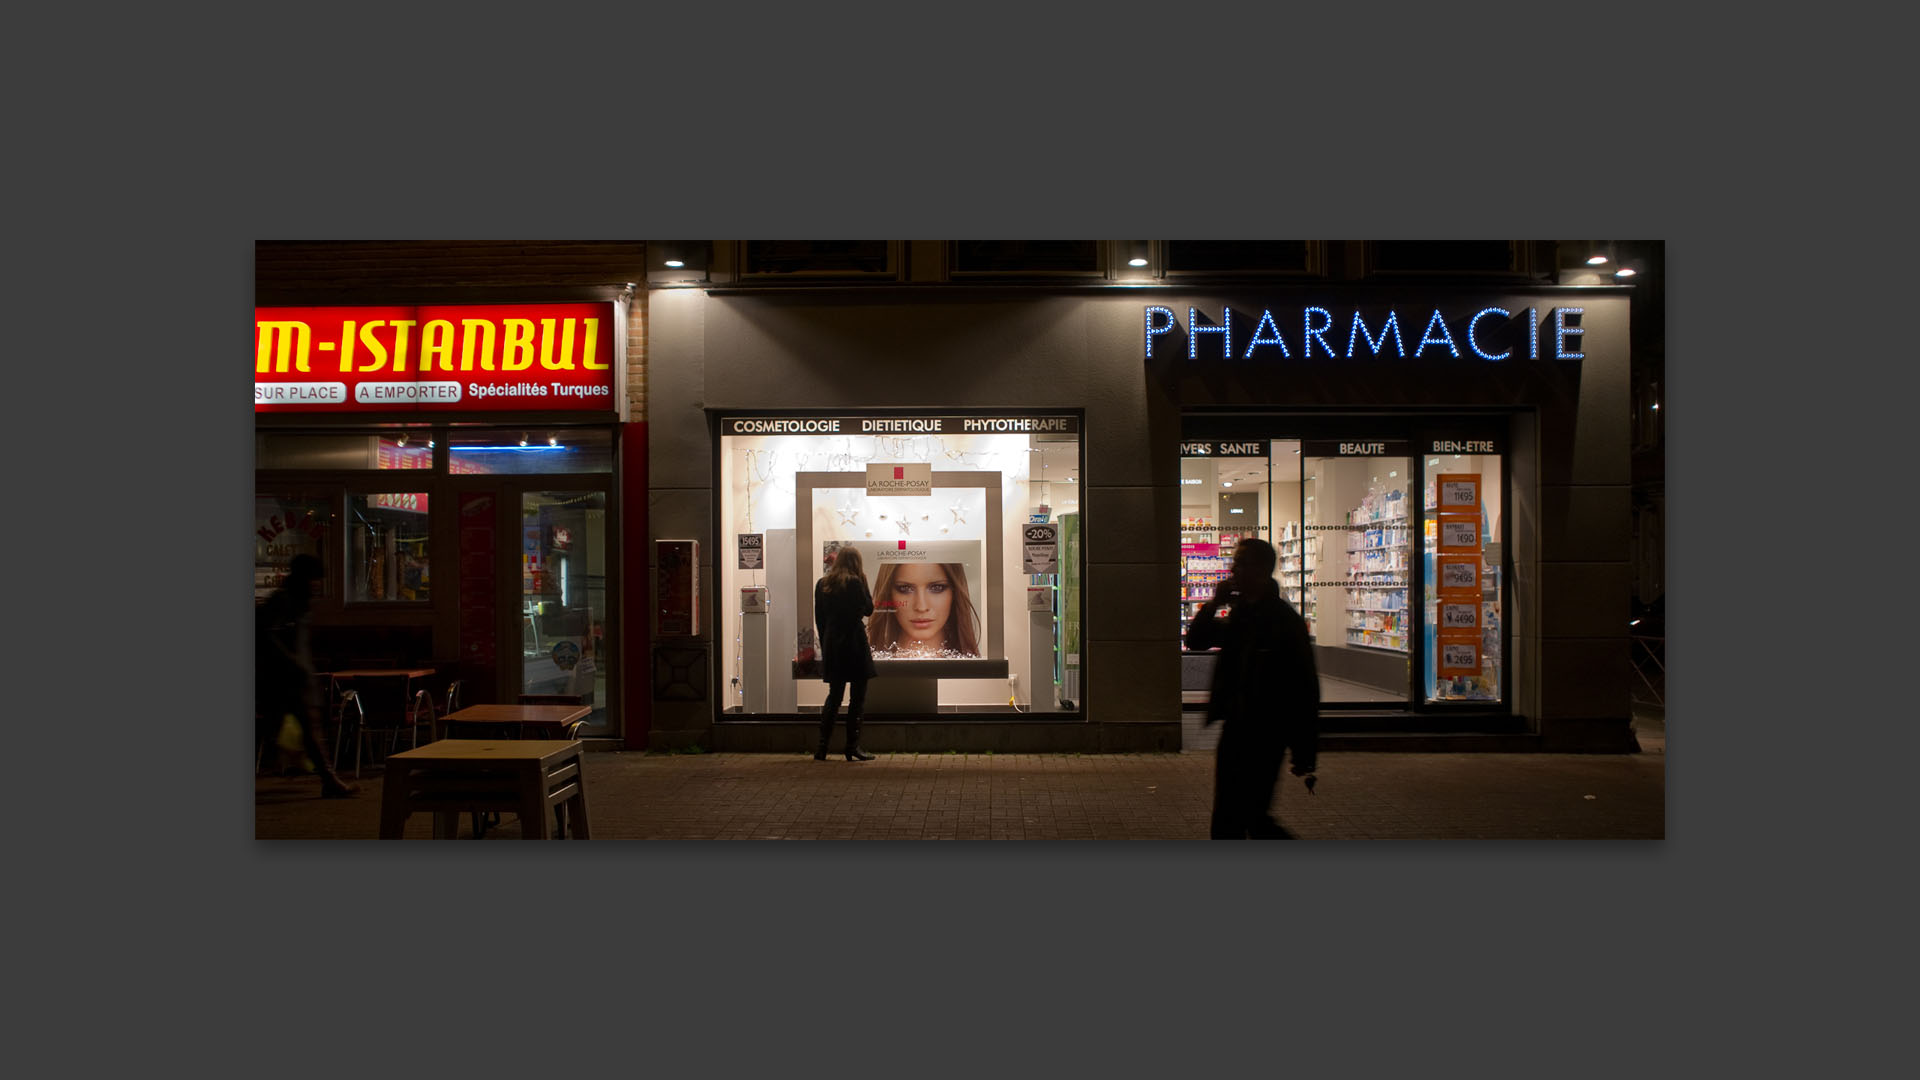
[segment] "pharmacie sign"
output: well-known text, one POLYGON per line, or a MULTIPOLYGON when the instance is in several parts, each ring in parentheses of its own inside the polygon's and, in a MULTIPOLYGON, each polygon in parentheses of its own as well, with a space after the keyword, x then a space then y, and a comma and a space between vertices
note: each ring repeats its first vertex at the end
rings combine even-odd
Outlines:
POLYGON ((1463 306, 1456 309, 1399 307, 1331 307, 1314 305, 1253 311, 1221 307, 1215 311, 1193 306, 1178 309, 1150 304, 1144 310, 1144 358, 1185 355, 1187 359, 1277 360, 1298 359, 1462 359, 1486 361, 1583 359, 1583 307, 1562 305, 1509 308, 1495 305, 1463 306))
POLYGON ((256 308, 255 412, 527 411, 612 410, 615 405, 613 375, 616 306, 610 303, 559 303, 417 306, 256 308))

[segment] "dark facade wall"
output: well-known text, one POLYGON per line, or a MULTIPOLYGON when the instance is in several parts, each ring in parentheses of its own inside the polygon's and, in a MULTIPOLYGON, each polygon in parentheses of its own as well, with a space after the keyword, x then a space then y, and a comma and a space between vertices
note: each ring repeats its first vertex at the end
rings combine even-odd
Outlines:
POLYGON ((616 289, 647 281, 644 242, 575 242, 411 241, 351 242, 259 242, 255 251, 256 305, 298 304, 409 303, 455 293, 468 300, 612 298, 616 289))
MULTIPOLYGON (((1477 290, 1459 296, 1516 310, 1571 302, 1585 307, 1585 362, 1493 363, 1478 360, 1199 364, 1143 356, 1144 307, 1157 303, 1176 309, 1184 326, 1189 304, 1218 319, 1223 302, 1241 314, 1302 302, 1280 290, 1224 295, 1151 290, 1045 293, 951 288, 750 292, 656 289, 650 301, 650 443, 652 536, 700 540, 709 652, 713 589, 713 448, 705 410, 968 407, 1085 409, 1086 698, 1089 719, 1105 723, 1164 722, 1178 714, 1179 644, 1169 610, 1178 589, 1178 446, 1182 408, 1207 405, 1516 407, 1514 437, 1539 446, 1514 456, 1517 528, 1532 534, 1533 557, 1516 549, 1516 603, 1532 609, 1528 641, 1515 640, 1516 710, 1541 720, 1627 722, 1627 302, 1615 294, 1477 290)), ((655 704, 655 731, 699 732, 713 722, 711 701, 655 704)), ((1411 287, 1389 294, 1405 321, 1450 303, 1411 287)))

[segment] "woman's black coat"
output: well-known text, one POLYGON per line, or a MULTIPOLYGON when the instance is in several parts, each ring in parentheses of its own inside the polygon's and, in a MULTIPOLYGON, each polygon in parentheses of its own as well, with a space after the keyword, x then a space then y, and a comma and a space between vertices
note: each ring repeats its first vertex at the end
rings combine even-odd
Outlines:
POLYGON ((875 677, 876 672, 863 620, 872 614, 874 609, 871 593, 864 580, 855 579, 857 587, 835 591, 826 588, 826 578, 816 584, 814 610, 817 638, 822 656, 822 680, 828 683, 862 681, 875 677))

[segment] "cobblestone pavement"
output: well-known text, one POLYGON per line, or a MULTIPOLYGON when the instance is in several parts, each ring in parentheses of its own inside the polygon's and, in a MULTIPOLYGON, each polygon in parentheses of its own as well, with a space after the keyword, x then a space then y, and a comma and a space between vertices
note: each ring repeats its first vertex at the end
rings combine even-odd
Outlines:
MULTIPOLYGON (((873 762, 813 761, 810 755, 595 752, 584 757, 593 839, 1015 839, 1082 840, 1206 839, 1208 831, 1214 754, 1191 752, 1153 754, 881 754, 873 762)), ((1316 795, 1308 796, 1298 778, 1284 778, 1275 813, 1300 839, 1543 838, 1664 838, 1664 731, 1656 747, 1628 755, 1323 753, 1316 795)), ((375 838, 381 787, 378 770, 368 770, 354 799, 321 800, 316 778, 255 777, 255 838, 375 838)), ((485 839, 518 839, 518 821, 509 813, 485 839)), ((430 818, 414 814, 405 836, 430 838, 430 818)), ((472 835, 463 815, 462 838, 472 835)))

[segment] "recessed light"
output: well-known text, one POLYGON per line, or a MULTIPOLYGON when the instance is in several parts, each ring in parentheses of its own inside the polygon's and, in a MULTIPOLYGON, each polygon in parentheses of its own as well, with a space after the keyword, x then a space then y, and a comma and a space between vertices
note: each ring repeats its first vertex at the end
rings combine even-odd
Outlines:
POLYGON ((1590 265, 1598 265, 1603 264, 1608 261, 1608 256, 1597 254, 1588 258, 1587 263, 1590 265))
POLYGON ((665 261, 664 265, 670 268, 681 268, 685 265, 683 260, 673 259, 665 261))
POLYGON ((1615 276, 1624 278, 1633 276, 1637 273, 1634 269, 1627 267, 1623 267, 1615 271, 1615 276))

